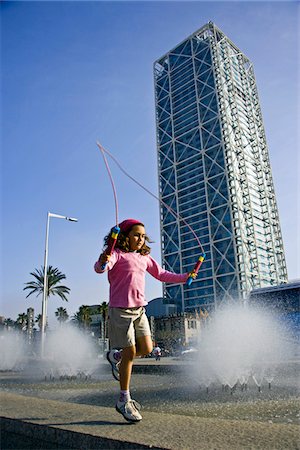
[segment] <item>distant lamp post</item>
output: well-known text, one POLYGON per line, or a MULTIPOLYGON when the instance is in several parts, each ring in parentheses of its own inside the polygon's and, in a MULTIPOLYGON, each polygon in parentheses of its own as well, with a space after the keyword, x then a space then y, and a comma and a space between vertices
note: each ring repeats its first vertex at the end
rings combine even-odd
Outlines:
POLYGON ((48 250, 49 232, 50 218, 52 217, 56 218, 63 219, 73 222, 77 222, 78 219, 57 214, 49 212, 47 214, 46 236, 45 243, 44 266, 44 275, 43 292, 42 311, 41 334, 41 357, 44 357, 45 333, 47 314, 47 291, 48 279, 47 275, 48 261, 48 250))

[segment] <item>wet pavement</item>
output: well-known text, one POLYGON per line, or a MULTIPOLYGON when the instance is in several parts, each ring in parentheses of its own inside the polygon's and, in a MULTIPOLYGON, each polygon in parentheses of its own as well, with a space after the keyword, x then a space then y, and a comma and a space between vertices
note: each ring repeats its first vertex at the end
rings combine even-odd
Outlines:
POLYGON ((1 415, 6 418, 5 430, 13 434, 21 431, 27 437, 42 439, 54 449, 59 442, 64 442, 65 448, 139 448, 204 449, 294 449, 299 448, 299 362, 294 361, 277 368, 271 383, 264 379, 259 390, 251 376, 248 381, 247 388, 238 384, 232 389, 217 383, 207 386, 200 386, 193 375, 192 364, 167 358, 158 362, 143 360, 138 360, 135 365, 131 391, 132 397, 143 405, 143 421, 135 425, 127 424, 113 408, 118 394, 118 383, 112 379, 108 364, 102 363, 90 379, 46 379, 42 373, 0 373, 2 397, 1 401, 2 411, 1 415), (50 435, 55 428, 56 435, 50 435), (71 433, 67 440, 65 434, 71 433))

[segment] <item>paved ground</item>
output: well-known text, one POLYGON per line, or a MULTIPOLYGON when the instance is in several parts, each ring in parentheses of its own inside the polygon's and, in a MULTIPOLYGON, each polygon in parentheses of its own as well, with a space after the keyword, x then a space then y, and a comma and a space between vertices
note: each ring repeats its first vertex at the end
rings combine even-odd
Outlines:
POLYGON ((222 389, 220 385, 212 385, 207 389, 198 385, 183 367, 181 362, 166 359, 157 364, 152 360, 137 362, 133 379, 132 395, 143 404, 143 421, 135 425, 128 424, 113 408, 118 392, 118 383, 111 379, 109 367, 104 364, 91 380, 45 380, 24 374, 2 373, 0 377, 2 386, 1 401, 1 414, 4 418, 3 427, 9 437, 2 444, 2 449, 49 449, 135 448, 186 449, 237 449, 299 449, 299 364, 292 363, 282 371, 281 376, 275 377, 270 390, 268 383, 263 384, 260 393, 254 383, 249 383, 247 391, 237 387, 234 391, 222 389), (14 441, 16 447, 8 447, 14 441))

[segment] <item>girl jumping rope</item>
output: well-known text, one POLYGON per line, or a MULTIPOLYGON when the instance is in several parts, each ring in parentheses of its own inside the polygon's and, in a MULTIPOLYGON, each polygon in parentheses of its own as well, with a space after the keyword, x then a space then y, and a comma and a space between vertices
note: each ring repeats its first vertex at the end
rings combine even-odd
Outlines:
MULTIPOLYGON (((133 361, 134 357, 149 354, 153 348, 149 323, 145 311, 145 306, 147 302, 145 298, 145 276, 146 272, 150 273, 153 277, 163 282, 172 283, 185 283, 189 276, 196 276, 190 273, 180 274, 173 273, 163 269, 150 255, 149 240, 143 223, 134 219, 128 219, 119 224, 120 231, 117 237, 114 249, 109 257, 104 251, 94 266, 96 272, 100 274, 107 271, 110 288, 109 300, 108 329, 111 350, 107 354, 107 358, 112 368, 112 375, 120 382, 120 395, 115 408, 128 422, 137 422, 141 420, 140 405, 130 397, 130 385, 133 361)), ((104 240, 106 246, 111 236, 111 232, 104 240)))

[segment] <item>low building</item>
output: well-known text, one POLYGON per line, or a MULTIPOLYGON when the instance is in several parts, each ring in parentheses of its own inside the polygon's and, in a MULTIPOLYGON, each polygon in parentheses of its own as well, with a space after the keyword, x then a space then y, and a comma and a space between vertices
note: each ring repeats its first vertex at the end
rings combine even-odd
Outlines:
POLYGON ((171 353, 177 353, 182 350, 197 345, 202 326, 208 315, 202 312, 198 313, 181 313, 168 316, 156 317, 154 319, 155 335, 155 340, 156 344, 171 353))
POLYGON ((300 280, 295 280, 284 284, 256 289, 251 291, 248 297, 248 303, 257 307, 261 307, 272 311, 276 314, 280 316, 281 319, 287 323, 294 334, 299 340, 300 332, 300 280))
POLYGON ((146 313, 148 317, 158 317, 169 316, 173 314, 177 314, 177 305, 174 303, 166 302, 166 299, 165 299, 161 297, 151 300, 146 306, 146 313))

